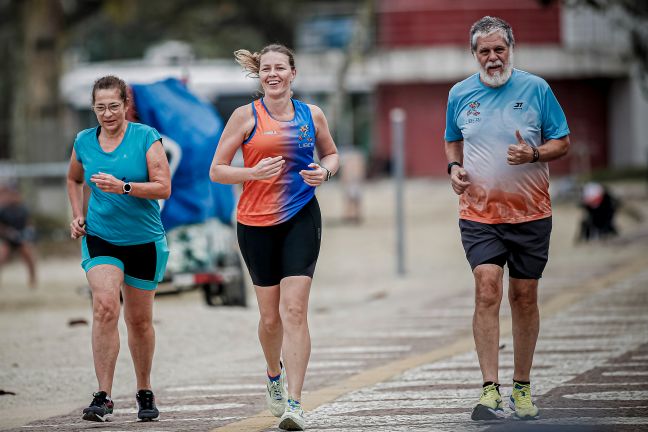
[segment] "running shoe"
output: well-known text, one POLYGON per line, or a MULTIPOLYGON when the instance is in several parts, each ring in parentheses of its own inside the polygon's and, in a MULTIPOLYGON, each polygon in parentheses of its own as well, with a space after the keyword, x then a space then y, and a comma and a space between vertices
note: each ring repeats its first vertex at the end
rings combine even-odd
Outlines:
POLYGON ((499 390, 499 384, 489 384, 483 388, 479 402, 473 410, 471 416, 471 420, 494 420, 504 418, 505 416, 503 404, 499 390))
POLYGON ((521 384, 515 381, 509 402, 509 406, 514 412, 513 418, 520 420, 535 420, 539 419, 539 410, 532 400, 530 384, 521 384))
POLYGON ((153 421, 159 419, 159 411, 156 407, 154 393, 150 390, 143 390, 145 389, 137 391, 136 398, 138 410, 138 418, 142 421, 153 421))
POLYGON ((281 363, 281 369, 280 378, 274 382, 268 378, 267 385, 266 400, 269 411, 276 417, 280 417, 283 415, 286 408, 286 403, 288 398, 286 386, 286 376, 285 369, 281 363))
POLYGON ((292 399, 288 399, 285 411, 281 417, 281 420, 279 424, 279 428, 283 430, 292 431, 305 431, 305 424, 304 413, 302 408, 300 402, 296 401, 292 399))
POLYGON ((112 416, 114 404, 112 400, 108 398, 106 391, 100 391, 93 394, 93 399, 89 406, 83 410, 83 419, 88 421, 103 422, 109 421, 112 416))

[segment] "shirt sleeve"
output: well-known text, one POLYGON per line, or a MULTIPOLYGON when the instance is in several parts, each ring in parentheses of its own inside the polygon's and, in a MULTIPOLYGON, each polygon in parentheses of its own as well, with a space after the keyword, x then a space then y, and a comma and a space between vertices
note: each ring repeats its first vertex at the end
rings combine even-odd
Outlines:
POLYGON ((79 134, 78 133, 73 144, 73 149, 75 153, 76 160, 80 163, 82 163, 82 157, 79 142, 79 134))
POLYGON ((145 151, 148 151, 153 144, 154 143, 159 140, 161 143, 162 139, 162 138, 159 132, 154 128, 150 128, 147 133, 146 136, 145 147, 145 151))
POLYGON ((458 127, 456 121, 456 99, 453 95, 452 89, 449 94, 448 99, 446 114, 446 127, 444 137, 445 141, 450 142, 463 140, 463 136, 460 129, 458 127))
POLYGON ((542 120, 542 132, 543 140, 546 140, 562 138, 570 133, 565 115, 557 99, 548 84, 544 93, 543 107, 541 116, 542 120))

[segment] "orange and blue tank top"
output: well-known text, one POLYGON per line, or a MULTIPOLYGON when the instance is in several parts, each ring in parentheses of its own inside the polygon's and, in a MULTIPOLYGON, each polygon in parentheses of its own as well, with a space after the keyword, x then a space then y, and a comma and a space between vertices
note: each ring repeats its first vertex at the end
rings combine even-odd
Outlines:
POLYGON ((308 165, 313 162, 315 143, 315 129, 311 112, 307 104, 291 98, 294 109, 294 118, 288 121, 279 121, 272 117, 261 98, 251 103, 256 125, 251 134, 242 145, 244 167, 254 167, 260 160, 269 157, 283 156, 285 163, 279 175, 267 179, 246 181, 243 185, 243 191, 240 197, 237 210, 237 219, 239 223, 252 226, 272 226, 287 221, 303 208, 314 196, 315 188, 305 183, 299 172, 303 170, 311 170, 308 165))

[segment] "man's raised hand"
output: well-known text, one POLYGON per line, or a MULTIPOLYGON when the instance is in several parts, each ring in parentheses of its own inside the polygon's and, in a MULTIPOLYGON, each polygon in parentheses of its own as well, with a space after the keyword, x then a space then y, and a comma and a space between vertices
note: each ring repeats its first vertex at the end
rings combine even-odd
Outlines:
POLYGON ((508 164, 512 165, 516 165, 528 163, 532 162, 534 157, 534 151, 533 147, 526 142, 523 138, 518 130, 516 130, 516 136, 518 143, 508 146, 507 156, 507 160, 508 164))

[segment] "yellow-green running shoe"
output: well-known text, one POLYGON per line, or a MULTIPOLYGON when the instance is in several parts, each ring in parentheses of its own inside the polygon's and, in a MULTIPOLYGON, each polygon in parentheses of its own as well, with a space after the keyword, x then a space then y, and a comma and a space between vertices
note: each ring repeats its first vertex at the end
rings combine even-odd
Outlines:
POLYGON ((539 410, 532 400, 530 384, 521 384, 515 381, 509 402, 509 406, 514 412, 514 418, 520 420, 537 420, 539 417, 539 410))
POLYGON ((472 420, 493 420, 505 418, 505 412, 504 414, 503 404, 499 390, 499 384, 490 384, 482 388, 482 393, 479 402, 473 410, 471 416, 472 420))

